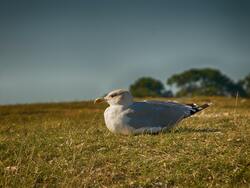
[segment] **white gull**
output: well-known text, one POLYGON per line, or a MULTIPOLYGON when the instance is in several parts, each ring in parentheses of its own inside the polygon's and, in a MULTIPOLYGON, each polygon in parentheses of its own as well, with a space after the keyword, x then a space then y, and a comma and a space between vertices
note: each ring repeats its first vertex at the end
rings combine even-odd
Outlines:
POLYGON ((193 104, 182 104, 174 102, 152 101, 134 102, 132 96, 129 91, 120 89, 109 92, 105 97, 95 99, 95 103, 100 103, 106 101, 110 106, 105 110, 104 115, 105 123, 107 127, 111 132, 116 133, 128 135, 131 134, 152 133, 156 133, 167 130, 171 128, 183 119, 189 117, 194 114, 204 109, 210 105, 208 104, 204 104, 200 106, 193 104))

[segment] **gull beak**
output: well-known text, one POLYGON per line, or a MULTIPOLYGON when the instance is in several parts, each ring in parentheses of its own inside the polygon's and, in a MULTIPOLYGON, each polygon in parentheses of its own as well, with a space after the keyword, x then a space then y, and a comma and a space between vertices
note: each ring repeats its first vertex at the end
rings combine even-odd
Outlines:
POLYGON ((95 98, 94 104, 98 104, 104 102, 106 100, 103 98, 97 98, 96 100, 95 98))

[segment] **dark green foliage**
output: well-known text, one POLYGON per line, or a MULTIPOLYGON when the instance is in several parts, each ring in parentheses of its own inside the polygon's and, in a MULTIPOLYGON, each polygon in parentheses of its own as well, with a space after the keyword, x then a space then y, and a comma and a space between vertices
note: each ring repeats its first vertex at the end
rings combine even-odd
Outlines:
POLYGON ((162 85, 161 81, 148 77, 141 77, 143 78, 139 78, 135 83, 130 86, 130 92, 131 92, 133 96, 138 97, 143 97, 148 96, 153 97, 162 96, 162 95, 164 88, 163 83, 162 85))
POLYGON ((246 93, 242 86, 238 83, 235 83, 229 78, 218 70, 209 68, 206 68, 202 69, 192 69, 182 72, 184 73, 176 74, 174 75, 167 80, 167 84, 172 85, 176 85, 179 89, 178 93, 177 91, 177 96, 184 96, 189 95, 187 96, 197 95, 212 96, 210 95, 219 96, 234 96, 238 93, 241 96, 246 96, 246 93))
POLYGON ((239 81, 239 83, 245 90, 248 97, 250 97, 250 72, 244 79, 239 81))

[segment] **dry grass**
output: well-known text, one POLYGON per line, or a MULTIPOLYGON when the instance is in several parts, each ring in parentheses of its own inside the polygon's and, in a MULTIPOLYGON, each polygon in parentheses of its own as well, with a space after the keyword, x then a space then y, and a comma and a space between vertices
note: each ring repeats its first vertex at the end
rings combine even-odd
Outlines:
POLYGON ((203 112, 183 121, 178 127, 168 133, 156 135, 122 136, 110 133, 105 127, 102 114, 105 106, 95 106, 90 102, 84 102, 49 104, 39 104, 8 106, 0 106, 0 187, 134 187, 216 187, 241 186, 250 187, 250 100, 240 99, 235 104, 235 99, 221 98, 198 98, 190 99, 177 99, 184 102, 194 101, 198 103, 202 101, 212 101, 214 105, 203 112))

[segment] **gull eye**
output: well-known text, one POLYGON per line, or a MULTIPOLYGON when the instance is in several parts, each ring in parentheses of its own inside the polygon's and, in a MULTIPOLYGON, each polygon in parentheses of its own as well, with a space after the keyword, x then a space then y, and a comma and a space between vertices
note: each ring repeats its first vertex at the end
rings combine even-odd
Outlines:
POLYGON ((114 97, 117 96, 117 94, 113 94, 109 96, 112 98, 114 97))

